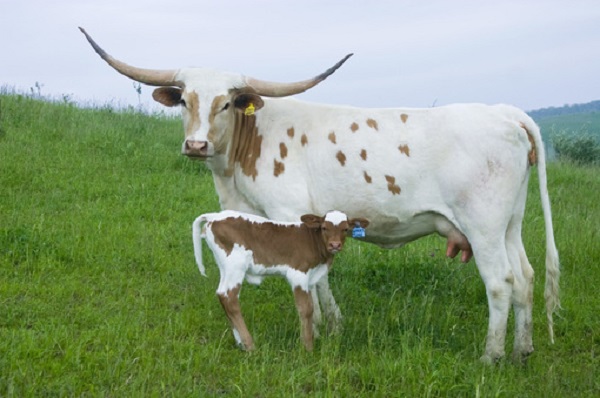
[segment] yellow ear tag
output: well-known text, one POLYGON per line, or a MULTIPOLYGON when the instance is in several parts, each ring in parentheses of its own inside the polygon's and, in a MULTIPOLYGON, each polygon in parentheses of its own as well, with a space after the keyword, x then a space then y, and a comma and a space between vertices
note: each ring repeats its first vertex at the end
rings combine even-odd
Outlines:
POLYGON ((254 107, 253 103, 250 103, 245 110, 244 113, 247 116, 253 115, 255 111, 255 107, 254 107))

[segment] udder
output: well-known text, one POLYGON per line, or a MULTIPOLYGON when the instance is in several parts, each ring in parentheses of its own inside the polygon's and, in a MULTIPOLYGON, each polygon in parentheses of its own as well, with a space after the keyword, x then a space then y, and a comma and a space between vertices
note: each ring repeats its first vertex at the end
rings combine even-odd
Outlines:
POLYGON ((442 216, 440 216, 436 221, 436 228, 439 234, 447 238, 447 244, 446 257, 455 258, 458 253, 462 251, 461 260, 463 263, 467 263, 472 258, 473 254, 471 246, 466 236, 453 225, 449 220, 442 216))
POLYGON ((463 234, 456 230, 456 233, 452 234, 448 236, 446 256, 451 258, 455 258, 458 253, 462 250, 461 262, 466 263, 471 259, 473 255, 471 246, 467 239, 463 234))

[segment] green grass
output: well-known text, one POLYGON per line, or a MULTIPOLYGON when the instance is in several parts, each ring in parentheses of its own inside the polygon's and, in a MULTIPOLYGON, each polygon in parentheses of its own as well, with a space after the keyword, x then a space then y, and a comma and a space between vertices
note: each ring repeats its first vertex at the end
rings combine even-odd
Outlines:
MULTIPOLYGON (((548 170, 556 236, 562 263, 562 311, 555 321, 556 345, 548 342, 543 301, 544 230, 537 185, 537 173, 533 173, 524 234, 526 248, 538 276, 535 288, 534 333, 535 352, 525 367, 503 361, 495 366, 485 366, 477 361, 483 351, 487 322, 487 306, 484 288, 473 263, 465 264, 444 258, 444 242, 434 235, 392 252, 352 240, 337 259, 329 280, 345 317, 343 333, 318 339, 314 353, 305 353, 299 338, 299 323, 289 288, 283 280, 269 278, 259 287, 244 285, 242 300, 243 313, 259 348, 251 354, 238 351, 215 293, 219 274, 208 250, 204 253, 209 278, 201 278, 194 261, 191 240, 191 223, 198 214, 219 209, 210 174, 203 165, 178 155, 183 134, 180 120, 101 108, 83 110, 67 104, 44 102, 13 94, 2 94, 0 102, 0 396, 232 396, 271 397, 294 396, 413 396, 590 397, 599 394, 600 301, 599 188, 599 170, 551 163, 548 170)), ((510 318, 507 352, 512 348, 512 322, 510 318)))

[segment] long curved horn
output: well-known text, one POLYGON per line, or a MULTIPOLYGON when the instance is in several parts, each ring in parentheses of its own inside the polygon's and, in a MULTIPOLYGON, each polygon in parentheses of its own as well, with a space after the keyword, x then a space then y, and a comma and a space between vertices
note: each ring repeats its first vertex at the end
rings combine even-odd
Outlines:
POLYGON ((256 90, 257 94, 272 97, 283 97, 301 93, 313 87, 324 80, 333 73, 349 58, 354 54, 350 53, 332 67, 323 73, 311 79, 303 81, 291 83, 280 83, 264 81, 248 77, 246 79, 246 83, 255 90, 256 90))
POLYGON ((175 80, 175 76, 178 70, 158 70, 144 69, 131 66, 114 58, 103 50, 91 37, 83 28, 79 27, 80 31, 84 34, 96 53, 112 67, 118 72, 136 81, 150 85, 157 86, 182 86, 183 83, 175 80))

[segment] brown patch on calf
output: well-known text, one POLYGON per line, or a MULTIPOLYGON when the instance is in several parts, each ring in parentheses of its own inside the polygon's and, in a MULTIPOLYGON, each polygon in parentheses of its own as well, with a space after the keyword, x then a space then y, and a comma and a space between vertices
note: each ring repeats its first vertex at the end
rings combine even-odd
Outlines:
POLYGON ((304 146, 308 144, 308 140, 306 134, 302 134, 301 139, 301 145, 304 146))
POLYGON ((410 150, 408 146, 409 145, 403 144, 398 147, 399 151, 409 157, 410 155, 410 150))
POLYGON ((285 167, 283 162, 280 162, 275 159, 274 160, 274 176, 277 177, 285 171, 285 167))
POLYGON ((403 112, 400 116, 401 119, 403 123, 406 123, 408 118, 408 115, 404 113, 403 112))
POLYGON ((333 254, 329 253, 322 237, 322 230, 315 228, 308 228, 304 223, 298 226, 282 225, 269 222, 260 223, 260 225, 248 221, 240 217, 236 217, 212 222, 212 230, 216 244, 224 250, 228 255, 232 252, 234 245, 238 244, 251 251, 255 263, 267 267, 285 264, 302 272, 306 272, 318 264, 330 264, 333 259, 333 254))
POLYGON ((535 143, 534 139, 529 131, 526 127, 524 123, 521 122, 520 125, 526 132, 527 133, 527 137, 531 145, 531 148, 528 154, 528 159, 529 165, 533 165, 537 164, 537 152, 535 143))
POLYGON ((364 149, 362 149, 360 153, 360 157, 365 161, 367 160, 367 151, 364 149))
POLYGON ((345 164, 346 158, 345 154, 341 151, 338 151, 336 155, 337 160, 339 161, 342 166, 346 165, 345 164))
POLYGON ((369 118, 366 122, 368 126, 376 130, 378 130, 378 124, 376 120, 369 118))
POLYGON ((254 181, 258 173, 256 162, 261 154, 261 146, 263 137, 258 132, 258 128, 256 125, 256 115, 247 116, 240 112, 234 112, 235 117, 233 133, 231 141, 231 145, 228 168, 228 175, 232 173, 234 163, 238 162, 245 176, 251 176, 254 181))
POLYGON ((291 138, 293 138, 295 133, 294 128, 292 127, 287 130, 287 135, 291 138))
POLYGON ((280 156, 282 160, 286 157, 287 157, 288 151, 287 147, 284 142, 280 143, 280 156))
POLYGON ((328 136, 328 139, 334 144, 336 144, 336 137, 335 132, 332 131, 328 136))
POLYGON ((399 186, 395 184, 395 177, 387 175, 385 175, 385 178, 388 184, 388 189, 391 193, 395 195, 400 194, 401 189, 400 188, 399 186))
POLYGON ((353 122, 350 127, 350 129, 352 132, 356 132, 359 128, 359 125, 355 122, 353 122))
POLYGON ((367 183, 372 183, 372 180, 371 175, 370 177, 366 171, 364 171, 364 178, 367 183))

